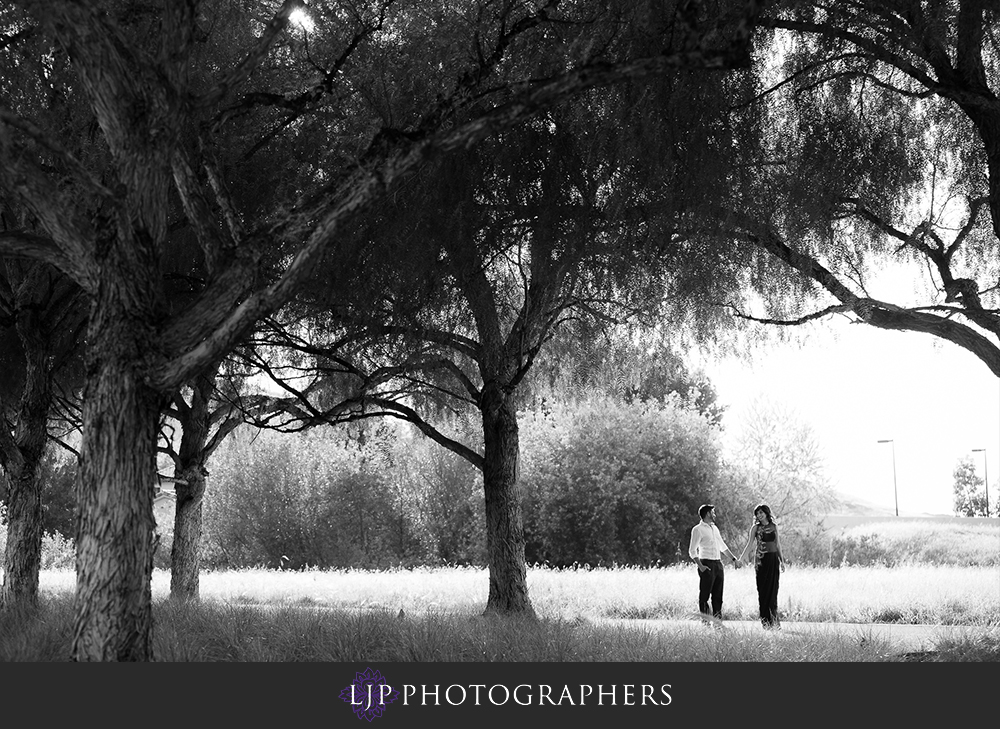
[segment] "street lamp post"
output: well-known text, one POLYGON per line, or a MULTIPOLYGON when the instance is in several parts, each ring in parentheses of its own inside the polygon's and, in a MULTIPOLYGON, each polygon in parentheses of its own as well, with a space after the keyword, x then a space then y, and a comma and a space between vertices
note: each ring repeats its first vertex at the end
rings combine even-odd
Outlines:
POLYGON ((894 491, 895 509, 895 515, 899 517, 898 506, 898 494, 896 476, 896 471, 894 447, 894 439, 885 439, 883 440, 878 440, 877 443, 888 443, 892 444, 893 472, 894 491))
POLYGON ((989 510, 988 487, 988 469, 986 451, 988 449, 982 448, 977 449, 972 449, 972 452, 982 452, 984 461, 984 480, 985 502, 985 514, 988 518, 990 512, 989 510))

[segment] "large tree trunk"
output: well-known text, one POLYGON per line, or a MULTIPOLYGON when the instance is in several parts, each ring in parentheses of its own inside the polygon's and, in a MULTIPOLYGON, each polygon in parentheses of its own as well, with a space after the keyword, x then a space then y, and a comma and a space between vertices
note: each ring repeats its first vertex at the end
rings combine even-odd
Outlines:
POLYGON ((163 399, 144 382, 142 363, 155 342, 153 328, 143 326, 138 297, 115 296, 121 292, 104 290, 90 322, 80 482, 78 495, 77 568, 76 610, 71 655, 75 661, 145 661, 151 659, 151 581, 153 561, 155 453, 158 419, 163 399))
POLYGON ((521 503, 518 485, 519 436, 515 410, 509 400, 497 386, 484 388, 482 406, 484 437, 484 479, 487 538, 487 551, 489 562, 489 590, 486 614, 518 614, 534 617, 534 611, 528 596, 521 503))

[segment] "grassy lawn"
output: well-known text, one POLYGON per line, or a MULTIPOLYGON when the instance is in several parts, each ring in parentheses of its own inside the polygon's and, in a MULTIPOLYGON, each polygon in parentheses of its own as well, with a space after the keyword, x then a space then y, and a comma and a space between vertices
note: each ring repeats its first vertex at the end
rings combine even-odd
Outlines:
MULTIPOLYGON (((658 569, 529 569, 529 589, 540 620, 482 618, 487 594, 487 573, 484 569, 446 568, 383 571, 323 571, 285 572, 250 570, 203 573, 200 604, 179 606, 168 601, 169 574, 157 570, 153 580, 155 657, 162 661, 674 661, 759 661, 886 662, 905 660, 878 640, 864 641, 830 634, 775 637, 764 633, 734 638, 716 630, 656 630, 641 622, 611 626, 594 623, 597 618, 689 618, 696 606, 697 581, 690 566, 658 569)), ((995 568, 910 566, 906 567, 789 568, 782 576, 780 606, 785 621, 898 622, 1000 626, 1000 575, 995 568)), ((65 660, 71 636, 74 574, 68 571, 42 572, 42 606, 38 615, 13 617, 0 625, 0 661, 65 660)), ((756 598, 752 569, 727 570, 725 617, 736 620, 755 620, 756 598)), ((940 645, 930 658, 945 661, 1000 661, 999 629, 985 639, 963 639, 940 645)))
MULTIPOLYGON (((989 567, 940 567, 912 565, 904 567, 788 568, 781 576, 779 607, 784 619, 813 622, 891 622, 945 624, 1000 625, 1000 570, 989 567)), ((377 572, 351 570, 287 572, 259 570, 208 572, 201 577, 201 596, 208 601, 309 605, 345 608, 383 608, 392 612, 420 613, 434 611, 473 616, 483 612, 489 587, 486 569, 460 568, 420 568, 377 572)), ((697 578, 691 566, 654 569, 529 569, 529 593, 539 617, 553 619, 581 619, 602 617, 684 618, 697 609, 697 578)), ((732 620, 755 620, 758 612, 753 569, 726 570, 724 616, 732 620)), ((44 592, 72 591, 73 574, 48 573, 43 580, 44 592)), ((153 582, 154 600, 169 595, 169 574, 157 570, 153 582)))

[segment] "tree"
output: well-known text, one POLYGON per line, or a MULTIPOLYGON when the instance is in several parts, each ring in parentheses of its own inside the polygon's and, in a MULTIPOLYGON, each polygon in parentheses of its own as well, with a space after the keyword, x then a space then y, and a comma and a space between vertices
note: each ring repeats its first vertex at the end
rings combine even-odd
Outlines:
POLYGON ((873 0, 854 3, 773 3, 759 25, 788 50, 762 77, 763 90, 743 105, 765 104, 772 119, 758 185, 732 204, 728 217, 730 234, 774 258, 785 270, 768 272, 755 280, 770 306, 766 315, 749 315, 736 305, 740 316, 789 326, 836 313, 877 328, 926 333, 968 350, 1000 377, 1000 318, 996 304, 997 251, 1000 233, 1000 100, 996 95, 998 14, 995 5, 977 0, 896 3, 873 0), (912 281, 912 296, 902 293, 887 301, 875 294, 880 267, 912 281))
POLYGON ((958 461, 953 474, 954 478, 953 482, 955 514, 959 516, 973 517, 978 516, 986 517, 990 515, 986 511, 986 497, 983 488, 983 479, 977 475, 976 468, 971 457, 965 456, 958 461))
POLYGON ((589 321, 581 318, 570 321, 556 330, 544 349, 540 352, 530 373, 526 376, 521 400, 528 409, 538 409, 557 400, 587 399, 596 393, 626 402, 662 402, 674 395, 707 418, 714 425, 720 425, 726 408, 719 404, 714 386, 703 371, 691 369, 681 353, 680 328, 666 330, 661 326, 648 326, 632 321, 613 326, 607 321, 589 321))
POLYGON ((466 148, 550 105, 593 88, 683 65, 724 67, 743 64, 758 5, 752 1, 715 24, 688 13, 682 42, 666 52, 609 59, 589 42, 603 17, 585 2, 565 8, 477 3, 434 6, 380 3, 358 10, 351 3, 317 2, 312 9, 322 21, 308 44, 287 22, 301 2, 286 0, 271 18, 255 4, 21 0, 0 10, 6 64, 43 93, 3 99, 0 109, 0 188, 30 210, 39 228, 0 232, 0 250, 47 261, 75 281, 90 301, 81 473, 77 587, 72 652, 74 660, 144 660, 150 658, 153 482, 158 416, 174 392, 207 371, 261 319, 290 299, 323 250, 339 243, 347 221, 379 200, 388 186, 432 158, 466 148), (197 297, 178 306, 170 301, 160 265, 172 243, 172 226, 186 230, 196 242, 201 264, 197 297), (47 106, 67 99, 84 110, 67 128, 52 123, 47 106), (440 38, 461 43, 455 46, 442 53, 440 38))
MULTIPOLYGON (((733 433, 734 443, 729 459, 736 490, 744 498, 767 503, 776 517, 801 521, 824 512, 835 500, 825 469, 821 446, 810 426, 799 418, 793 410, 759 396, 749 406, 733 433)), ((743 508, 748 509, 753 505, 746 503, 743 508)))
POLYGON ((554 404, 546 410, 524 413, 524 493, 529 560, 563 567, 574 563, 647 565, 672 563, 687 558, 688 538, 701 503, 717 503, 729 524, 735 515, 729 499, 723 494, 723 473, 718 430, 702 415, 675 396, 660 402, 623 402, 600 396, 588 400, 554 404))
POLYGON ((172 598, 180 600, 197 599, 199 590, 200 556, 202 529, 202 505, 209 475, 207 464, 212 454, 224 440, 242 421, 234 407, 216 395, 217 371, 209 371, 196 377, 191 387, 175 393, 167 412, 181 428, 180 443, 175 445, 173 438, 166 437, 159 451, 168 455, 173 463, 176 501, 171 552, 171 570, 170 593, 172 598))
POLYGON ((7 506, 8 531, 3 564, 3 582, 0 588, 0 609, 37 605, 43 530, 42 470, 49 439, 56 439, 58 402, 62 388, 73 389, 79 355, 79 339, 83 322, 79 302, 79 291, 68 279, 46 264, 6 259, 0 277, 0 322, 4 363, 7 376, 0 391, 0 458, 5 486, 1 491, 7 506))
MULTIPOLYGON (((733 137, 713 85, 692 73, 675 75, 649 89, 649 112, 675 130, 670 142, 658 141, 665 160, 639 157, 640 140, 607 140, 620 132, 621 96, 641 95, 640 90, 596 92, 576 102, 557 105, 526 125, 512 128, 464 153, 456 153, 394 190, 393 200, 368 219, 360 232, 374 242, 363 250, 375 252, 355 264, 354 300, 328 288, 329 275, 321 267, 270 339, 255 339, 256 347, 292 349, 313 361, 310 384, 301 386, 305 423, 344 419, 347 398, 331 409, 318 402, 352 382, 359 416, 390 415, 408 420, 437 442, 467 459, 483 473, 490 577, 487 612, 532 612, 527 590, 517 473, 519 455, 517 412, 524 382, 542 351, 568 320, 622 322, 655 317, 682 301, 676 282, 691 277, 707 285, 704 268, 692 265, 683 248, 697 238, 673 235, 678 220, 696 217, 712 189, 723 190, 726 167, 698 164, 731 148, 733 137), (482 425, 481 446, 447 434, 435 422, 441 409, 474 410, 482 425), (524 165, 524 149, 532 150, 532 164, 524 165), (361 357, 348 348, 363 340, 361 357)), ((633 395, 664 393, 670 382, 655 383, 654 373, 644 373, 642 386, 633 395)), ((280 354, 292 376, 304 379, 304 362, 280 354)), ((710 284, 722 287, 727 280, 716 267, 710 284)))

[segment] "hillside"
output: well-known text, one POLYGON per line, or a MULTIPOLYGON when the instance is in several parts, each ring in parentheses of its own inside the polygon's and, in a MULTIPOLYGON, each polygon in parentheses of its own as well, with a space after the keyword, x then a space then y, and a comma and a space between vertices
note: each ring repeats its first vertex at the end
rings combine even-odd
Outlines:
MULTIPOLYGON (((854 496, 837 492, 836 497, 839 503, 829 511, 829 515, 848 516, 895 516, 895 510, 854 496)), ((953 514, 920 512, 909 512, 901 511, 899 517, 951 517, 953 514)))

